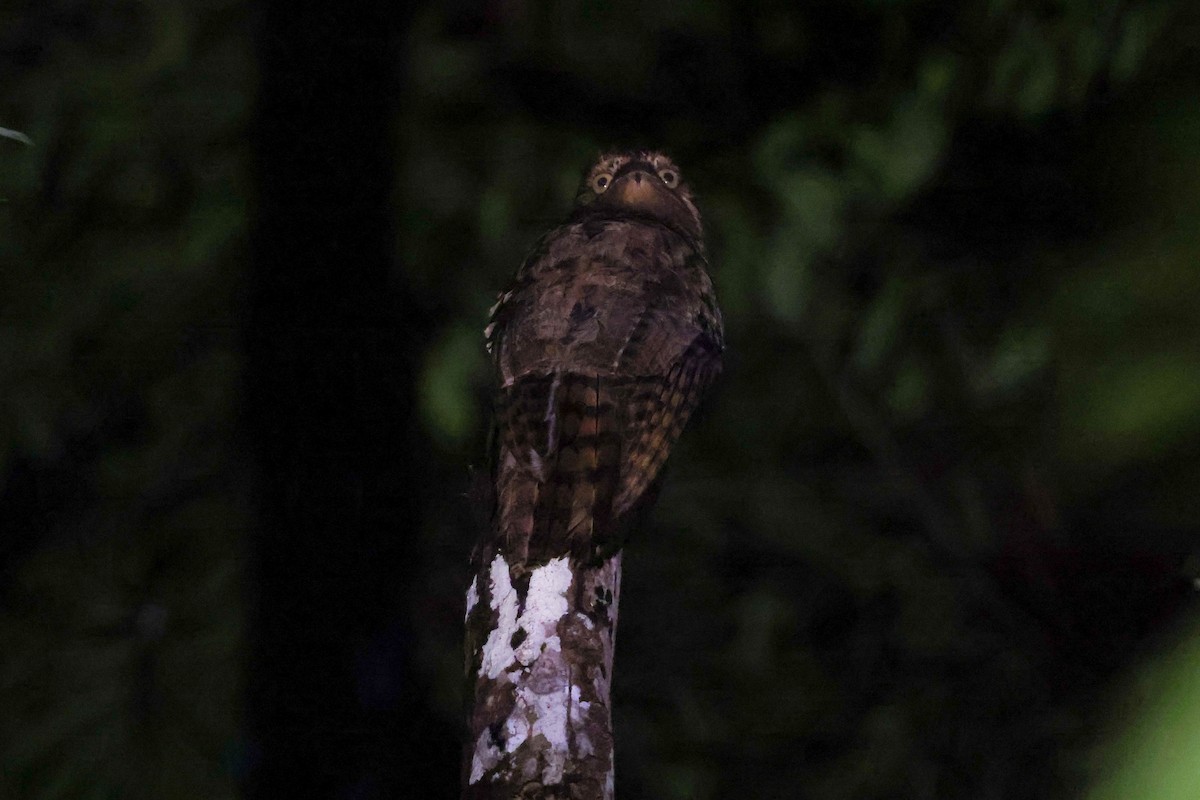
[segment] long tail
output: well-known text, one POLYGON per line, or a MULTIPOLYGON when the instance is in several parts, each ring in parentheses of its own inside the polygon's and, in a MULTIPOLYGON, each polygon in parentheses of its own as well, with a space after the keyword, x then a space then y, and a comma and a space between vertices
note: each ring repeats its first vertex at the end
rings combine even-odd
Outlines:
POLYGON ((596 377, 562 372, 521 378, 501 394, 497 408, 497 532, 514 563, 533 565, 567 554, 578 560, 591 558, 612 524, 614 496, 619 482, 621 443, 618 414, 621 388, 596 377))

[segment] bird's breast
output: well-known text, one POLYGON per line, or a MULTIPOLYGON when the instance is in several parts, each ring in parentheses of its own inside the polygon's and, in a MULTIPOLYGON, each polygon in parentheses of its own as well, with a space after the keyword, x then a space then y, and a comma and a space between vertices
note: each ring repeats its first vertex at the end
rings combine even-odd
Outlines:
POLYGON ((611 275, 595 272, 547 283, 531 293, 528 304, 508 322, 502 355, 502 368, 513 377, 532 372, 550 372, 563 369, 582 374, 606 375, 612 370, 617 353, 629 337, 645 302, 636 287, 611 275))
POLYGON ((523 375, 562 371, 604 377, 627 377, 621 371, 632 368, 655 370, 668 369, 671 348, 655 338, 689 337, 683 329, 692 325, 696 291, 686 280, 693 248, 661 226, 627 221, 605 221, 588 228, 586 223, 568 226, 547 241, 542 255, 529 263, 522 288, 507 302, 503 336, 497 362, 502 383, 508 384, 523 375), (643 363, 632 365, 630 354, 641 352, 643 363))

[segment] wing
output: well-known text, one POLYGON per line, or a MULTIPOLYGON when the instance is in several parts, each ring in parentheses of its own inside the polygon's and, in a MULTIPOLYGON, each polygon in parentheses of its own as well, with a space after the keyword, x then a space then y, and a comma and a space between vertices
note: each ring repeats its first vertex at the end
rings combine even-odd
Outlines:
POLYGON ((620 483, 613 503, 615 516, 625 514, 634 506, 657 476, 684 427, 708 388, 719 373, 721 365, 719 341, 706 333, 699 333, 687 346, 665 376, 649 376, 638 379, 631 390, 624 413, 622 466, 620 483))

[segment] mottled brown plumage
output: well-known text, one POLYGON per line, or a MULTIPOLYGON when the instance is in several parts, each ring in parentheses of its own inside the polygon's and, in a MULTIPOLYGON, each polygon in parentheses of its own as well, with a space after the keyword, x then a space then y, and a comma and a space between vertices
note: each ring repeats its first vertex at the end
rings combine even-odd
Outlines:
POLYGON ((719 371, 723 339, 721 318, 709 279, 700 217, 677 167, 660 152, 638 151, 603 155, 584 177, 571 219, 543 236, 493 309, 486 335, 498 377, 494 432, 495 542, 517 572, 567 553, 579 560, 605 555, 618 549, 625 521, 655 479, 702 394, 719 371))

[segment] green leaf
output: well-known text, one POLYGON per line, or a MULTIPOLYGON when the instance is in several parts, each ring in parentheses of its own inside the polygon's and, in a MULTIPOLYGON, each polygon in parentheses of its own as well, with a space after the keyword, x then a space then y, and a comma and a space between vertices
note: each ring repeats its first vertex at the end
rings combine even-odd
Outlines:
POLYGON ((1101 758, 1103 776, 1088 795, 1088 800, 1126 800, 1130 798, 1153 798, 1157 800, 1193 800, 1200 783, 1200 677, 1200 635, 1194 634, 1165 654, 1143 674, 1129 693, 1136 703, 1137 716, 1104 749, 1101 758))
POLYGON ((478 414, 473 398, 473 386, 484 365, 482 336, 479 330, 466 324, 460 324, 445 333, 431 351, 421 375, 419 400, 421 412, 427 426, 435 435, 451 444, 462 444, 476 428, 478 414))

